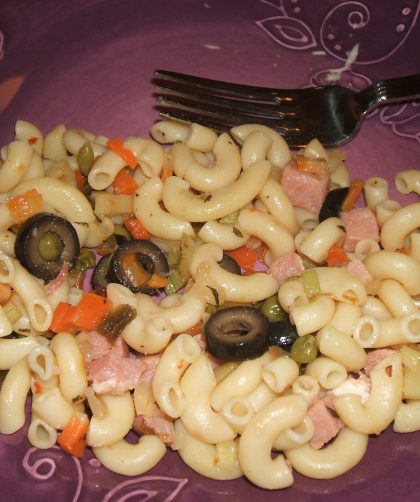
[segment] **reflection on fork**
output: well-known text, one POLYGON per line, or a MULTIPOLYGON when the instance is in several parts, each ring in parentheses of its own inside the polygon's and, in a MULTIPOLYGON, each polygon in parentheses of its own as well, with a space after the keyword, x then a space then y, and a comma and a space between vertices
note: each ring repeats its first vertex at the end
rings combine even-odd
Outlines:
POLYGON ((358 92, 338 85, 321 86, 299 89, 280 89, 252 86, 208 79, 164 70, 155 70, 154 80, 158 102, 157 108, 161 116, 182 121, 199 123, 219 131, 228 131, 231 127, 245 123, 259 123, 277 130, 291 147, 303 147, 316 136, 325 147, 332 147, 342 144, 352 139, 359 129, 363 118, 376 107, 387 104, 420 99, 420 74, 378 81, 358 92))

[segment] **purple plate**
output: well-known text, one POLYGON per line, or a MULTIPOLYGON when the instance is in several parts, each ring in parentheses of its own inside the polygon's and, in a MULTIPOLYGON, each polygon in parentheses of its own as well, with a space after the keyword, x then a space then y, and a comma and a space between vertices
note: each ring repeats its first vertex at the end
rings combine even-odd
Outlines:
MULTIPOLYGON (((146 135, 156 118, 151 78, 156 67, 214 78, 275 87, 301 87, 324 82, 332 69, 343 68, 348 53, 358 43, 358 56, 351 68, 341 72, 339 83, 360 89, 373 80, 420 72, 418 49, 420 43, 419 0, 370 0, 354 1, 326 0, 316 3, 311 0, 152 0, 74 0, 70 3, 47 0, 1 0, 0 8, 0 146, 12 140, 16 119, 31 120, 46 133, 59 123, 110 136, 146 135)), ((242 501, 246 500, 285 501, 359 501, 369 497, 372 501, 419 500, 420 433, 396 434, 390 430, 370 440, 366 456, 358 466, 342 477, 327 481, 312 480, 295 473, 295 484, 287 490, 271 492, 258 489, 245 480, 219 482, 200 477, 187 468, 175 453, 169 452, 158 465, 144 476, 127 478, 105 470, 90 453, 81 461, 65 454, 58 448, 45 451, 32 449, 27 441, 25 428, 12 436, 0 436, 0 499, 9 501, 161 501, 212 502, 217 500, 242 501)), ((397 171, 420 166, 420 111, 419 102, 380 109, 365 121, 357 137, 343 148, 348 154, 347 165, 354 176, 382 175, 392 182, 397 171)), ((390 194, 402 200, 391 184, 390 194)))

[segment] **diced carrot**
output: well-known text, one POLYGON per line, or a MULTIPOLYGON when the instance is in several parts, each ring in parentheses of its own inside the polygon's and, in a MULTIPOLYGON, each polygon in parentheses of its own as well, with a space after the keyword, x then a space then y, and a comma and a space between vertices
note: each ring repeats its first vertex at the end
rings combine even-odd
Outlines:
POLYGON ((199 335, 203 330, 203 323, 200 321, 193 326, 187 330, 186 329, 185 333, 190 335, 193 336, 199 335))
POLYGON ((139 219, 135 217, 130 217, 123 221, 124 225, 130 233, 133 238, 139 240, 143 239, 147 240, 150 239, 150 234, 139 219))
POLYGON ((4 305, 7 303, 10 298, 12 293, 12 289, 10 285, 8 284, 0 283, 0 305, 4 305))
POLYGON ((81 169, 74 170, 76 182, 76 187, 81 191, 84 187, 86 182, 86 178, 80 170, 81 169))
POLYGON ((14 223, 20 223, 24 221, 35 214, 41 212, 43 209, 43 200, 39 192, 35 189, 30 189, 24 193, 11 198, 7 202, 7 206, 14 223))
POLYGON ((348 255, 346 253, 341 247, 337 245, 333 245, 328 251, 327 260, 327 266, 331 267, 342 266, 348 263, 349 261, 348 255))
POLYGON ((356 178, 351 181, 348 192, 341 206, 341 211, 346 212, 352 210, 355 206, 357 201, 363 190, 364 186, 364 179, 356 178))
POLYGON ((308 158, 298 153, 295 157, 296 166, 299 171, 307 172, 315 174, 322 175, 328 174, 328 169, 327 160, 319 158, 315 159, 308 158))
POLYGON ((138 184, 130 173, 127 169, 121 169, 117 174, 114 180, 112 185, 114 194, 124 194, 131 195, 135 193, 139 185, 138 184))
POLYGON ((125 147, 123 140, 116 138, 107 141, 107 145, 109 149, 110 149, 120 156, 126 163, 130 168, 134 168, 137 166, 138 162, 137 158, 133 151, 125 147))
POLYGON ((106 298, 91 292, 87 292, 83 296, 79 303, 74 307, 73 322, 76 327, 82 330, 95 330, 112 308, 111 302, 106 298))
POLYGON ((86 439, 86 434, 89 428, 89 421, 88 416, 84 413, 76 413, 66 427, 62 431, 57 440, 57 442, 64 451, 76 457, 81 457, 84 455, 87 444, 86 439))
POLYGON ((74 328, 73 319, 74 311, 74 307, 68 303, 63 302, 59 302, 54 310, 52 320, 50 327, 51 330, 57 333, 70 330, 74 328))
POLYGON ((159 275, 154 273, 147 282, 147 284, 150 288, 154 288, 158 289, 166 287, 166 286, 169 282, 169 278, 160 276, 159 275))
POLYGON ((256 249, 251 249, 243 246, 233 250, 227 251, 225 252, 232 257, 241 267, 245 272, 247 274, 253 273, 255 269, 256 262, 258 259, 258 253, 256 249))

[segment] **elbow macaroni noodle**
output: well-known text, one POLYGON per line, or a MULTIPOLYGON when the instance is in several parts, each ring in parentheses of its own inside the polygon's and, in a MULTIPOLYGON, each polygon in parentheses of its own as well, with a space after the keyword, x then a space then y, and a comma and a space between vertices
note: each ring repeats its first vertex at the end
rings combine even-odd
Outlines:
MULTIPOLYGON (((345 474, 364 458, 370 434, 379 434, 391 425, 396 433, 420 431, 420 371, 404 355, 404 347, 417 351, 420 361, 420 202, 403 205, 389 198, 388 180, 376 175, 364 181, 364 203, 374 213, 380 233, 379 242, 367 236, 358 240, 354 251, 347 254, 370 278, 349 270, 346 265, 326 266, 331 247, 342 245, 347 231, 339 214, 319 222, 318 215, 296 206, 281 181, 283 168, 294 163, 295 157, 282 137, 269 127, 248 123, 221 134, 201 125, 162 121, 151 127, 151 138, 129 137, 122 141, 122 147, 137 163, 131 174, 139 187, 129 194, 113 192, 117 175, 131 164, 122 153, 109 148, 107 138, 60 124, 44 136, 34 124, 21 120, 16 123, 14 140, 3 148, 0 169, 0 284, 11 297, 0 305, 0 370, 7 372, 0 390, 0 434, 13 434, 24 426, 27 397, 32 393, 27 439, 35 448, 51 449, 76 417, 88 423, 86 442, 103 466, 125 476, 139 476, 156 466, 167 452, 167 444, 153 427, 134 442, 127 439, 137 416, 166 421, 172 428, 171 446, 191 469, 214 480, 231 480, 244 476, 258 487, 272 490, 286 488, 293 483, 293 470, 314 479, 328 479, 345 474), (89 331, 53 333, 49 329, 59 302, 78 303, 83 291, 71 287, 68 277, 54 286, 34 277, 17 259, 14 250, 16 236, 15 213, 9 201, 33 189, 39 193, 44 211, 63 216, 75 227, 81 247, 99 249, 128 215, 139 219, 151 237, 169 255, 186 237, 197 243, 186 261, 188 281, 180 292, 157 298, 110 281, 104 293, 114 308, 131 306, 136 316, 121 329, 121 342, 136 360, 156 359, 150 376, 146 370, 134 389, 114 392, 95 382, 83 338, 89 331), (319 353, 306 364, 298 363, 287 350, 271 347, 258 357, 224 365, 206 352, 201 330, 209 316, 208 309, 236 304, 256 306, 268 298, 277 299, 299 337, 313 337, 319 353), (344 426, 326 447, 318 449, 311 445, 318 432, 309 410, 327 396, 344 426), (92 145, 93 159, 87 182, 93 191, 89 198, 76 188, 77 154, 86 141, 92 145), (226 270, 221 262, 225 254, 242 248, 257 255, 257 265, 239 275, 226 270), (277 277, 276 266, 295 255, 316 277, 316 292, 311 294, 301 270, 289 270, 286 279, 277 277), (365 373, 370 386, 365 400, 356 392, 337 390, 356 374, 365 373), (373 368, 368 365, 378 349, 390 349, 373 368), (9 317, 11 306, 20 312, 18 319, 9 317)), ((309 161, 325 161, 329 171, 329 189, 348 186, 351 179, 340 150, 326 150, 315 138, 300 153, 309 161)), ((395 174, 395 186, 401 194, 419 194, 420 176, 418 169, 408 169, 395 174)))

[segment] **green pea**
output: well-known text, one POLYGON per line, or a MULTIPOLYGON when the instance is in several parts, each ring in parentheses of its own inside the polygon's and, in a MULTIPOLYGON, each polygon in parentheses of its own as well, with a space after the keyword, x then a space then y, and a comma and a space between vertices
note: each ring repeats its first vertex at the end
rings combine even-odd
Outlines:
POLYGON ((56 259, 60 256, 64 249, 64 245, 59 235, 53 232, 45 232, 40 239, 38 245, 38 250, 40 255, 42 259, 48 261, 52 261, 56 259))
POLYGON ((89 142, 85 142, 78 152, 77 158, 77 162, 80 169, 83 175, 87 176, 93 164, 94 160, 94 153, 91 145, 89 142))
POLYGON ((315 360, 318 354, 318 348, 315 336, 309 334, 304 336, 298 337, 292 346, 291 351, 291 357, 297 362, 301 364, 307 364, 315 360))
POLYGON ((283 320, 285 317, 285 313, 278 301, 277 295, 273 295, 265 300, 264 301, 261 306, 261 310, 263 314, 267 317, 270 322, 273 322, 283 320))

